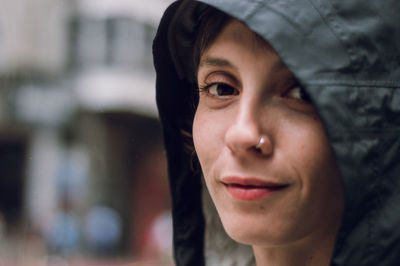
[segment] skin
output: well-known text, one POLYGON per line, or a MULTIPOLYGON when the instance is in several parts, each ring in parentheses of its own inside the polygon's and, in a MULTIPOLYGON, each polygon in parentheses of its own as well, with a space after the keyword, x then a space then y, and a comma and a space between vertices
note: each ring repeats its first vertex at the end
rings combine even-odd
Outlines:
POLYGON ((206 184, 226 231, 230 237, 239 242, 251 245, 255 254, 257 265, 329 265, 342 214, 344 198, 339 172, 331 147, 323 126, 313 105, 302 98, 300 88, 290 71, 285 66, 279 57, 267 43, 262 41, 242 23, 233 19, 223 29, 217 37, 202 54, 198 71, 198 83, 200 90, 199 102, 193 124, 193 138, 197 155, 201 165, 206 184), (263 198, 255 200, 243 200, 233 197, 223 180, 228 176, 257 179, 281 184, 285 187, 263 198), (260 150, 255 148, 262 134, 266 139, 260 150))

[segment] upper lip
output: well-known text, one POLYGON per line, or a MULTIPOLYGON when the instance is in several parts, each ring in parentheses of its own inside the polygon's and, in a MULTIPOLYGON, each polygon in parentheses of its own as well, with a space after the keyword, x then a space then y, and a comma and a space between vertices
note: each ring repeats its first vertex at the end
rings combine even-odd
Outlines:
POLYGON ((228 177, 223 177, 221 180, 222 183, 226 185, 237 185, 241 186, 258 187, 277 188, 281 187, 288 186, 288 184, 271 181, 267 181, 259 178, 251 177, 244 177, 230 176, 226 176, 228 177))

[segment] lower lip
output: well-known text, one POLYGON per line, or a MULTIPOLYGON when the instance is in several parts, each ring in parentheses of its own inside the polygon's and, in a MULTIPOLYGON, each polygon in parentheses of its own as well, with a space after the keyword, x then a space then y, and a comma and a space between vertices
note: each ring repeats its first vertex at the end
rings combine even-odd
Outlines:
POLYGON ((232 185, 225 185, 227 189, 231 196, 237 199, 245 201, 254 201, 266 198, 283 189, 285 187, 252 187, 248 186, 232 185))

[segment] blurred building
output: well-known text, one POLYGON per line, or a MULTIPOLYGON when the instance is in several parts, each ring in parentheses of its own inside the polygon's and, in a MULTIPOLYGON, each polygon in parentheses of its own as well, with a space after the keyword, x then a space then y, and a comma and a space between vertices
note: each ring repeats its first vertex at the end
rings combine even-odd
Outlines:
POLYGON ((80 254, 94 256, 152 256, 166 247, 157 246, 157 242, 169 240, 171 232, 166 230, 164 236, 152 237, 162 217, 168 217, 169 204, 165 161, 162 145, 161 132, 156 110, 154 90, 155 77, 152 64, 151 43, 162 12, 171 1, 167 0, 0 0, 0 222, 3 233, 0 232, 0 255, 21 256, 11 245, 27 245, 27 238, 42 242, 42 247, 31 252, 72 256, 80 254))

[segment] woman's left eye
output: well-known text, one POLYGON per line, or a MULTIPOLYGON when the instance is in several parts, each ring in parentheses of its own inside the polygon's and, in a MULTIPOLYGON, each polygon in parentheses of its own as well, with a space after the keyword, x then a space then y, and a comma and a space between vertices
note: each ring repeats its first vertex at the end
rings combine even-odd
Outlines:
POLYGON ((209 94, 213 96, 220 97, 227 97, 237 95, 239 94, 239 90, 227 84, 223 83, 214 83, 202 89, 202 91, 206 91, 209 94))

